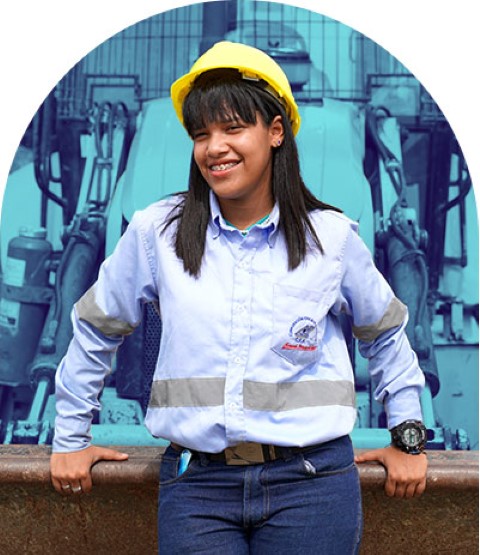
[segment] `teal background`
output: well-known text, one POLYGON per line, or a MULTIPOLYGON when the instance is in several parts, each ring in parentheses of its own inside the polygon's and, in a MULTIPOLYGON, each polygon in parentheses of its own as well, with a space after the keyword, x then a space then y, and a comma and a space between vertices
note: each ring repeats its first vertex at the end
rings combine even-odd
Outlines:
MULTIPOLYGON (((136 113, 150 100, 168 96, 169 84, 179 75, 187 71, 205 41, 204 4, 197 4, 159 14, 130 27, 105 42, 80 61, 58 84, 52 92, 59 120, 88 118, 91 107, 105 100, 124 101, 132 115, 136 113)), ((409 123, 417 116, 423 124, 445 125, 445 117, 428 93, 400 62, 376 44, 347 26, 316 13, 276 3, 244 2, 237 6, 237 15, 246 20, 283 22, 301 34, 314 66, 313 77, 299 95, 307 105, 325 97, 361 106, 374 100, 383 105, 387 102, 396 117, 409 123), (389 76, 391 88, 382 88, 386 78, 368 78, 379 74, 389 76)), ((478 438, 478 378, 475 361, 478 356, 478 329, 473 327, 461 341, 444 340, 439 329, 436 349, 447 361, 441 396, 437 401, 439 414, 447 414, 453 427, 467 427, 473 431, 473 437, 478 438), (469 368, 470 376, 458 374, 458 366, 469 368)), ((4 270, 8 240, 16 234, 20 224, 40 226, 40 198, 33 179, 31 126, 18 149, 7 185, 2 211, 1 246, 2 266, 4 270)), ((469 265, 463 268, 454 263, 442 286, 453 296, 464 295, 460 300, 470 304, 478 303, 478 236, 475 202, 472 190, 466 200, 469 265)), ((421 193, 422 181, 431 168, 424 169, 427 146, 419 138, 417 143, 409 144, 409 155, 417 161, 410 166, 413 182, 410 191, 417 202, 421 226, 429 214, 421 193)), ((51 225, 51 239, 56 249, 61 250, 60 232, 62 225, 57 209, 49 202, 49 221, 51 225)), ((455 234, 447 245, 447 256, 457 258, 459 246, 455 234)), ((133 208, 132 200, 130 205, 123 203, 119 211, 128 219, 133 208)), ((169 182, 162 194, 184 187, 169 182)), ((52 173, 56 172, 55 146, 52 158, 52 173)), ((351 211, 344 209, 353 218, 357 207, 354 202, 351 211)), ((113 232, 107 249, 111 248, 115 241, 113 232)), ((328 188, 323 196, 328 202, 328 188)), ((437 237, 430 237, 431 243, 435 243, 437 237)), ((227 13, 234 3, 225 7, 227 13)), ((152 191, 152 200, 158 195, 152 191)))

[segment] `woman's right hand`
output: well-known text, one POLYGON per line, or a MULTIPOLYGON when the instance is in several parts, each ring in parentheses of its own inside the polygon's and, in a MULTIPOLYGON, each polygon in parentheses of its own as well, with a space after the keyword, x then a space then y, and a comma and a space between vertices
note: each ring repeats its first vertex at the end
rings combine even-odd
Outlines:
POLYGON ((128 454, 102 447, 95 446, 91 446, 79 451, 64 453, 54 453, 51 455, 50 466, 52 483, 56 491, 64 495, 78 494, 83 493, 89 493, 92 488, 91 467, 100 460, 111 460, 122 461, 128 459, 128 454))

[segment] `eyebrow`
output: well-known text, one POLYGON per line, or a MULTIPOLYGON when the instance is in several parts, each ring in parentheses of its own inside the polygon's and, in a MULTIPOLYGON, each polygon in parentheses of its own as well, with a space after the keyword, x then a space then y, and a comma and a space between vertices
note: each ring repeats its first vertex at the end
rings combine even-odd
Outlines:
POLYGON ((229 117, 221 118, 223 117, 218 117, 210 121, 204 121, 200 126, 193 129, 192 132, 196 132, 200 130, 204 129, 211 123, 222 123, 226 124, 231 123, 246 123, 239 115, 235 115, 231 114, 229 117))

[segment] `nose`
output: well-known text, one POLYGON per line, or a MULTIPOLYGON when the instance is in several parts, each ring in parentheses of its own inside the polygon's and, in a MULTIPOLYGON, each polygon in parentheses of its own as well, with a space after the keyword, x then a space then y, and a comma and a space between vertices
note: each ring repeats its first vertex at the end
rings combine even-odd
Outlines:
POLYGON ((214 132, 209 135, 207 146, 207 155, 211 157, 216 158, 220 157, 226 153, 229 148, 224 134, 220 132, 214 132))

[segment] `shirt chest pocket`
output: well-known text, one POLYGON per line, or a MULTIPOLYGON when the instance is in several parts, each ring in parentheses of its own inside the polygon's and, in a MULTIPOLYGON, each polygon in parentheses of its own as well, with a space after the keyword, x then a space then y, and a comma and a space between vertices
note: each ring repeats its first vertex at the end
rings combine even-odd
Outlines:
POLYGON ((273 303, 273 332, 271 350, 296 367, 304 367, 317 361, 319 354, 319 345, 323 336, 325 325, 325 318, 328 308, 322 306, 322 300, 319 292, 288 286, 275 284, 274 288, 273 303))

